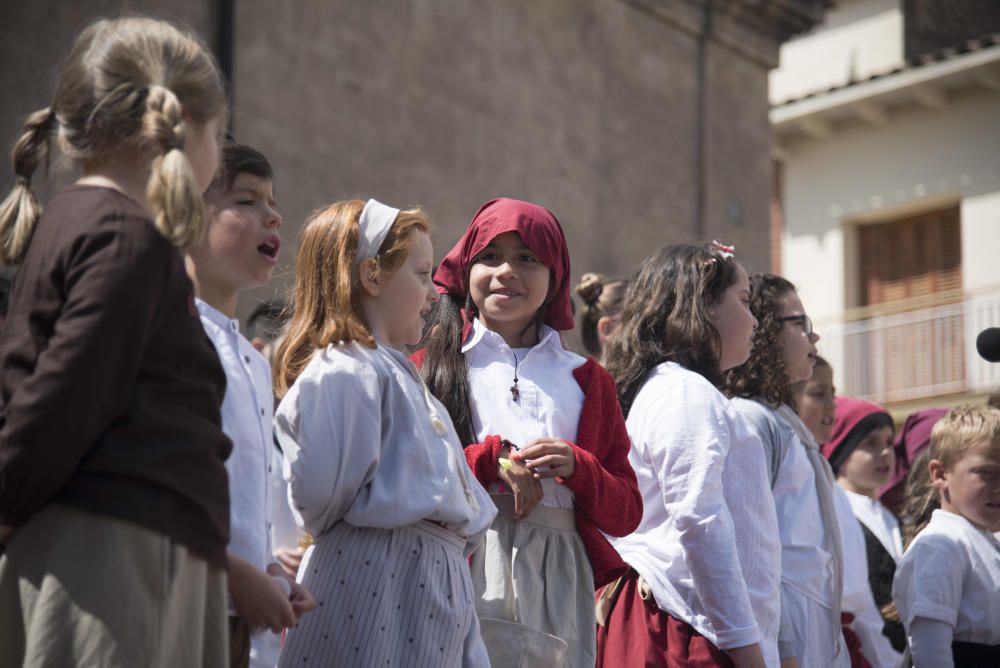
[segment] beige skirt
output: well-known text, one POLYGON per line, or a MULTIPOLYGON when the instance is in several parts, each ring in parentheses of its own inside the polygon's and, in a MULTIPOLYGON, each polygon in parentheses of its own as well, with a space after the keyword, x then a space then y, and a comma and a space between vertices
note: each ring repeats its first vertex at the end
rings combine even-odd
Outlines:
POLYGON ((574 668, 589 668, 596 664, 596 630, 592 567, 576 528, 574 511, 538 505, 526 519, 518 520, 513 515, 513 495, 491 495, 499 512, 483 543, 472 557, 472 577, 483 636, 493 668, 570 666, 574 668))
POLYGON ((0 562, 0 665, 36 668, 63 666, 172 668, 176 666, 213 668, 228 666, 228 638, 225 572, 211 567, 165 536, 138 525, 52 503, 33 515, 12 537, 0 562))

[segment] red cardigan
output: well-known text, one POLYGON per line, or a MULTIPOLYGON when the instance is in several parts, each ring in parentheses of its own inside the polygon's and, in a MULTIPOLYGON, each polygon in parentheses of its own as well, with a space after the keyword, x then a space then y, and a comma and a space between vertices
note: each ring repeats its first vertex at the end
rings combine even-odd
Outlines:
MULTIPOLYGON (((592 565, 595 590, 627 572, 628 567, 601 532, 614 536, 625 536, 637 529, 642 517, 643 505, 635 474, 627 458, 631 443, 617 398, 615 384, 609 373, 591 357, 572 373, 585 395, 578 426, 577 443, 571 443, 575 453, 576 467, 572 477, 556 479, 575 493, 575 513, 578 530, 592 565)), ((500 435, 488 435, 483 442, 466 446, 465 453, 470 467, 483 486, 499 482, 497 461, 502 447, 500 435)), ((420 350, 411 357, 418 366, 422 365, 426 351, 420 350)))

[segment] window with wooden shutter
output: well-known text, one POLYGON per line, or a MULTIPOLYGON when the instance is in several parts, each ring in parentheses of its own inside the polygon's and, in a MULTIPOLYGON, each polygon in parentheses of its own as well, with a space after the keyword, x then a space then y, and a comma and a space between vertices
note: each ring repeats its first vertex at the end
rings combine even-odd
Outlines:
MULTIPOLYGON (((958 206, 896 221, 864 225, 858 229, 859 241, 861 280, 860 306, 884 305, 913 300, 913 307, 927 306, 929 302, 942 303, 961 300, 961 268, 960 220, 958 206)), ((904 304, 894 304, 901 310, 912 310, 904 304)))
POLYGON ((848 375, 865 394, 886 402, 900 401, 963 390, 965 385, 961 268, 960 210, 957 205, 898 220, 862 225, 857 228, 860 276, 857 304, 848 327, 848 375))

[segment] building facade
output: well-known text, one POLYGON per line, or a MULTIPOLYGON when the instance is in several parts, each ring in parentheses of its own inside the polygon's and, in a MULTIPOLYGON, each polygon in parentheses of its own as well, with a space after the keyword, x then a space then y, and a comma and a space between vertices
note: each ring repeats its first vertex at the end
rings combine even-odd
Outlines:
POLYGON ((898 415, 928 404, 947 405, 980 398, 1000 382, 1000 368, 978 358, 974 338, 984 327, 1000 325, 1000 64, 1000 7, 974 2, 911 2, 904 0, 845 0, 835 3, 819 26, 783 45, 780 67, 772 73, 770 91, 777 183, 773 225, 780 240, 780 271, 796 283, 821 335, 820 352, 832 361, 839 391, 890 404, 898 415))
MULTIPOLYGON (((237 140, 262 149, 275 163, 277 197, 285 219, 279 271, 273 284, 240 303, 244 315, 257 300, 290 287, 297 232, 309 212, 338 199, 373 196, 396 205, 422 205, 436 222, 434 237, 438 257, 453 243, 481 203, 500 195, 530 199, 550 207, 563 222, 570 245, 575 276, 593 270, 624 276, 648 253, 667 242, 719 239, 734 243, 750 268, 766 268, 770 262, 768 238, 771 128, 768 120, 767 73, 776 64, 780 42, 820 20, 823 0, 518 0, 484 3, 393 1, 353 2, 248 0, 194 3, 170 0, 64 2, 40 0, 29 3, 4 3, 0 16, 3 90, 17 92, 0 100, 0 130, 10 146, 24 116, 49 102, 58 60, 78 29, 95 16, 137 10, 186 22, 199 32, 216 52, 231 82, 232 132, 237 140)), ((10 183, 9 164, 0 165, 0 183, 10 183)))

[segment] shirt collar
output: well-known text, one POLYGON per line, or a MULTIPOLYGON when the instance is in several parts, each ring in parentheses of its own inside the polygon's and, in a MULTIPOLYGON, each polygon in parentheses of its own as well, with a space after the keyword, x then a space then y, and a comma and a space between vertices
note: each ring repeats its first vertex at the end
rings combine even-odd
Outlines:
POLYGON ((221 329, 234 333, 239 333, 240 329, 239 319, 234 318, 230 318, 214 307, 199 298, 195 297, 195 302, 201 316, 206 318, 221 329))
MULTIPOLYGON (((468 339, 461 349, 463 354, 480 344, 486 345, 493 350, 499 350, 501 346, 507 345, 502 336, 489 329, 476 317, 472 323, 472 331, 468 339)), ((540 339, 533 349, 554 345, 561 348, 561 342, 558 332, 547 325, 543 324, 540 339)))

